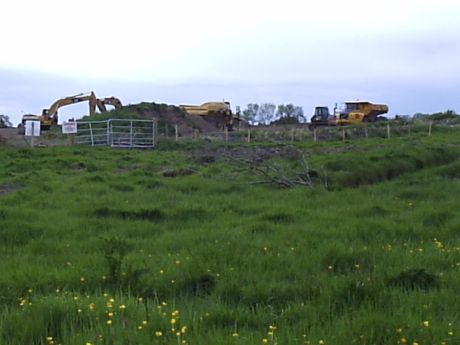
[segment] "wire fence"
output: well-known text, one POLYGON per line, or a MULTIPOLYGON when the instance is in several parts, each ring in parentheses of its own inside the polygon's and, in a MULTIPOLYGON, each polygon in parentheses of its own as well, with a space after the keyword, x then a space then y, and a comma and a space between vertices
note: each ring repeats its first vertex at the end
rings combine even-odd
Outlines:
POLYGON ((308 141, 317 143, 327 141, 344 141, 369 138, 385 138, 389 139, 414 135, 423 135, 430 136, 435 133, 451 131, 458 131, 460 128, 460 123, 445 121, 441 122, 427 121, 413 121, 409 122, 389 121, 376 123, 344 126, 323 126, 310 129, 308 124, 265 126, 256 126, 236 129, 232 131, 220 131, 201 133, 197 130, 192 136, 181 136, 176 127, 172 126, 168 127, 166 126, 158 134, 158 140, 174 140, 179 142, 189 140, 200 140, 221 141, 233 143, 244 142, 248 143, 272 141, 289 142, 308 141))

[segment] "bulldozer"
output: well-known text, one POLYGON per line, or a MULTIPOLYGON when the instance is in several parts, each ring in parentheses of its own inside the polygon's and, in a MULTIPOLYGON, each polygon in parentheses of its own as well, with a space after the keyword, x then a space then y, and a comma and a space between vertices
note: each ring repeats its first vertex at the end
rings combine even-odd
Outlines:
POLYGON ((376 104, 366 101, 350 101, 345 103, 340 107, 335 107, 332 115, 329 112, 329 108, 325 106, 316 106, 314 115, 311 117, 309 127, 311 129, 317 126, 324 126, 347 125, 358 124, 360 123, 375 122, 386 118, 379 116, 388 112, 389 109, 387 105, 383 104, 376 104))
POLYGON ((208 121, 213 123, 216 127, 220 129, 224 129, 233 130, 240 118, 232 113, 231 107, 229 102, 224 101, 222 102, 207 102, 200 105, 180 105, 179 107, 189 115, 196 116, 200 116, 208 121))
POLYGON ((41 130, 49 130, 54 125, 58 124, 58 109, 65 106, 82 102, 88 101, 89 105, 89 115, 93 115, 96 111, 96 106, 100 112, 107 112, 106 105, 111 105, 118 109, 122 106, 121 102, 118 98, 112 97, 98 99, 93 91, 87 93, 83 93, 62 98, 52 103, 50 107, 42 110, 42 115, 33 115, 31 114, 23 115, 22 120, 18 127, 18 134, 24 134, 25 130, 25 121, 31 120, 40 121, 41 130))

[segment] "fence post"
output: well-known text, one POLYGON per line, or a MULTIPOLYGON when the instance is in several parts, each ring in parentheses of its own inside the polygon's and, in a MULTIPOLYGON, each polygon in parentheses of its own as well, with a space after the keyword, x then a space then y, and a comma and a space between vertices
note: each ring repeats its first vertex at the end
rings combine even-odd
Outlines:
POLYGON ((408 134, 410 137, 411 133, 411 125, 409 122, 408 127, 408 134))
POLYGON ((295 136, 295 129, 292 129, 291 132, 291 142, 294 142, 295 136))
POLYGON ((110 141, 112 141, 110 133, 111 131, 111 121, 109 118, 106 123, 106 140, 107 146, 112 146, 113 143, 110 141))
POLYGON ((94 146, 94 140, 92 128, 91 122, 89 122, 90 135, 91 141, 91 145, 94 146))
POLYGON ((158 139, 158 119, 156 118, 154 118, 152 122, 153 126, 152 130, 153 138, 153 142, 154 146, 157 146, 158 139))
POLYGON ((130 124, 130 147, 134 146, 133 145, 133 122, 131 119, 130 124))
POLYGON ((390 131, 390 125, 388 122, 387 127, 387 137, 389 140, 391 136, 390 131))
POLYGON ((32 130, 31 143, 30 141, 31 148, 34 148, 34 136, 35 132, 34 127, 35 123, 33 120, 31 124, 32 128, 32 130))
POLYGON ((431 119, 429 123, 428 136, 431 136, 432 129, 432 125, 433 121, 431 119))
POLYGON ((248 127, 247 138, 247 142, 250 143, 251 141, 251 132, 250 127, 248 127))
POLYGON ((227 143, 229 138, 228 133, 228 127, 225 127, 224 134, 225 132, 225 142, 227 143))
POLYGON ((365 138, 368 139, 368 128, 366 125, 364 128, 365 134, 365 138))
POLYGON ((317 143, 318 138, 317 135, 317 130, 315 127, 313 131, 314 143, 317 143))
POLYGON ((346 135, 345 130, 346 129, 342 128, 342 140, 345 141, 346 139, 346 135))
POLYGON ((176 123, 174 127, 175 127, 175 140, 177 143, 178 139, 178 126, 176 123))

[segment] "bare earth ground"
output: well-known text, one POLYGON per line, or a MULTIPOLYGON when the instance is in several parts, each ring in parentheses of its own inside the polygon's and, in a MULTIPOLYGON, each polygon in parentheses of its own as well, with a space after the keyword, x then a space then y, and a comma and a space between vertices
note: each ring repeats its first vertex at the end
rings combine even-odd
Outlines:
POLYGON ((24 147, 29 146, 27 139, 24 135, 19 135, 18 132, 17 128, 1 128, 0 131, 0 143, 4 143, 15 146, 24 147))
POLYGON ((15 185, 10 184, 6 184, 4 185, 0 185, 0 197, 11 193, 19 189, 19 187, 15 185))

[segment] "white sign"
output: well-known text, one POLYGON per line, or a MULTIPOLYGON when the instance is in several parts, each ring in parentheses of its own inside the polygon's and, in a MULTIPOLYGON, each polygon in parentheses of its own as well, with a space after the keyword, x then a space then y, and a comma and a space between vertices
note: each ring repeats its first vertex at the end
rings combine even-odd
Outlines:
POLYGON ((68 122, 63 122, 62 125, 62 133, 67 134, 72 134, 77 133, 77 122, 75 121, 70 121, 68 122))
POLYGON ((40 129, 41 129, 40 125, 40 121, 36 120, 27 120, 25 123, 25 135, 28 136, 40 136, 40 129))

